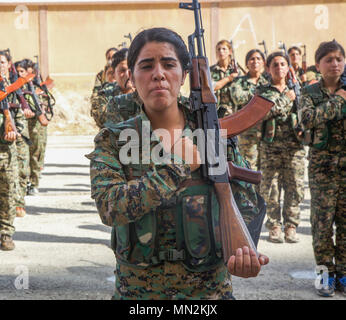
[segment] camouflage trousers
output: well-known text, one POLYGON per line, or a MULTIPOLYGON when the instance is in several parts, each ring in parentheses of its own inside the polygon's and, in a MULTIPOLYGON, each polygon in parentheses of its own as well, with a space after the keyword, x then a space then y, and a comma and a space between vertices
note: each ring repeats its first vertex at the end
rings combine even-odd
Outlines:
POLYGON ((317 265, 324 265, 328 268, 329 272, 335 272, 342 275, 346 275, 346 153, 333 155, 327 151, 316 152, 312 151, 310 154, 308 174, 309 172, 309 184, 311 195, 311 223, 312 227, 313 247, 317 265), (336 227, 335 244, 333 238, 333 224, 336 227))
POLYGON ((9 145, 0 143, 0 233, 2 234, 13 235, 15 229, 13 224, 16 214, 15 206, 16 190, 15 192, 16 182, 17 178, 15 169, 17 165, 16 149, 14 144, 9 145))
MULTIPOLYGON (((16 189, 17 193, 16 202, 16 207, 25 207, 25 200, 24 198, 26 194, 27 190, 27 183, 29 179, 30 169, 29 164, 30 158, 29 149, 29 145, 25 143, 23 139, 19 137, 16 141, 15 147, 16 145, 17 160, 18 166, 14 169, 18 171, 18 177, 16 189)), ((29 136, 28 125, 28 121, 24 119, 24 129, 22 132, 23 135, 28 138, 29 136)))
POLYGON ((32 186, 37 188, 39 184, 39 180, 41 175, 41 171, 43 167, 44 163, 44 159, 47 141, 47 127, 43 127, 36 118, 28 120, 29 126, 29 130, 30 140, 32 141, 32 145, 30 147, 30 176, 29 178, 32 186))
POLYGON ((300 210, 299 205, 304 196, 304 161, 305 151, 302 147, 298 147, 296 143, 290 142, 284 143, 275 141, 271 144, 261 143, 261 168, 263 175, 262 181, 260 187, 261 193, 267 204, 267 216, 266 227, 270 229, 276 226, 282 226, 281 216, 283 218, 283 223, 285 227, 293 226, 297 227, 300 222, 300 210), (280 205, 281 187, 284 192, 284 199, 282 211, 280 205))
POLYGON ((248 162, 249 163, 252 170, 260 170, 260 159, 259 155, 260 149, 260 140, 257 134, 259 129, 255 128, 251 128, 251 129, 243 133, 239 136, 239 149, 241 154, 248 162))
POLYGON ((146 269, 137 269, 121 264, 117 264, 115 272, 116 280, 116 290, 113 299, 116 300, 187 300, 191 299, 200 300, 233 300, 231 277, 226 268, 223 266, 213 270, 205 272, 192 272, 188 271, 178 262, 173 263, 165 262, 164 264, 146 269))

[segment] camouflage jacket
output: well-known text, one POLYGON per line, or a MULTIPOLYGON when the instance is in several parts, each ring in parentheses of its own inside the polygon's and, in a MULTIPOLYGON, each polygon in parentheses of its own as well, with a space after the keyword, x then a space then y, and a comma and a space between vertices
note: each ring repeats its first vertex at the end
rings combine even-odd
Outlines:
POLYGON ((109 83, 107 82, 102 85, 101 89, 96 92, 92 94, 90 101, 91 101, 91 109, 90 114, 94 119, 98 127, 101 129, 105 120, 104 117, 108 102, 110 101, 113 96, 117 96, 122 94, 120 86, 115 83, 109 83))
POLYGON ((320 81, 322 77, 321 75, 317 70, 315 66, 311 66, 307 68, 307 72, 306 73, 307 81, 305 81, 309 84, 310 82, 319 81, 320 81))
POLYGON ((137 115, 141 112, 141 102, 136 91, 135 93, 123 94, 116 96, 111 97, 108 103, 104 114, 100 115, 99 120, 102 127, 113 126, 118 123, 125 121, 137 115))
MULTIPOLYGON (((216 91, 215 94, 217 98, 218 104, 218 106, 223 106, 223 108, 227 109, 227 111, 225 115, 231 114, 232 112, 232 105, 230 87, 232 82, 230 82, 222 88, 216 91)), ((223 71, 218 65, 219 64, 216 64, 210 67, 211 77, 212 81, 215 83, 230 75, 235 72, 235 70, 231 64, 230 64, 226 70, 227 71, 223 71)))
POLYGON ((102 87, 105 82, 105 74, 104 70, 106 69, 103 69, 96 75, 95 80, 94 86, 92 91, 92 95, 98 92, 102 87))
POLYGON ((286 86, 282 93, 270 83, 269 84, 258 87, 257 92, 260 95, 274 102, 275 103, 268 114, 265 117, 262 126, 262 139, 265 142, 270 142, 274 141, 277 143, 294 143, 292 144, 298 146, 300 145, 297 140, 293 128, 293 119, 296 119, 296 115, 293 111, 293 102, 288 98, 286 94, 290 89, 286 86))
POLYGON ((230 87, 231 97, 231 101, 234 108, 234 113, 240 109, 249 102, 256 92, 256 87, 261 86, 268 84, 268 82, 262 74, 256 84, 250 80, 249 74, 243 76, 237 77, 232 83, 230 87))
MULTIPOLYGON (((143 241, 162 250, 174 250, 179 246, 177 234, 182 230, 181 224, 176 221, 179 209, 183 204, 182 196, 187 189, 196 192, 193 186, 189 187, 182 187, 183 183, 190 179, 201 181, 200 170, 191 173, 190 167, 174 154, 168 155, 173 163, 160 163, 151 158, 153 150, 158 148, 160 141, 152 132, 151 128, 145 127, 150 132, 148 141, 150 147, 141 149, 142 142, 134 142, 140 147, 139 154, 141 159, 138 165, 133 164, 127 165, 119 158, 128 152, 121 153, 121 146, 125 146, 126 142, 120 142, 120 136, 124 129, 143 128, 149 123, 145 112, 141 112, 137 117, 125 122, 101 130, 95 139, 95 150, 86 157, 91 160, 90 166, 91 186, 91 196, 95 201, 100 216, 103 223, 115 227, 118 234, 128 231, 130 223, 135 223, 135 228, 139 241, 131 248, 116 236, 116 241, 117 253, 123 257, 117 260, 124 264, 124 255, 136 265, 147 266, 148 262, 133 261, 136 252, 144 250, 143 241), (156 234, 144 232, 149 226, 156 226, 156 234), (131 123, 136 122, 136 127, 131 123), (144 159, 148 160, 145 165, 144 159)), ((246 222, 250 222, 258 216, 257 201, 257 195, 251 184, 235 180, 231 183, 234 196, 238 206, 243 215, 246 222)), ((235 144, 230 143, 228 147, 228 160, 242 167, 247 167, 246 163, 241 156, 235 144)), ((186 121, 186 129, 192 129, 196 127, 194 119, 188 109, 180 105, 184 113, 186 121)), ((208 207, 206 201, 198 192, 191 199, 191 210, 204 203, 204 206, 208 207), (197 203, 192 202, 197 197, 197 203)), ((193 241, 197 252, 205 249, 200 233, 193 241)), ((216 219, 213 223, 214 228, 219 229, 218 210, 214 212, 216 219)), ((189 228, 196 228, 193 232, 198 233, 199 227, 190 221, 189 228)), ((203 182, 199 188, 211 188, 203 182)), ((217 251, 221 259, 221 249, 219 245, 217 251)), ((137 129, 140 134, 144 130, 137 129)), ((213 204, 217 203, 215 196, 213 204)), ((198 263, 194 270, 198 270, 198 263)), ((185 197, 185 201, 190 201, 185 197)), ((140 139, 144 139, 143 135, 140 139)))
MULTIPOLYGON (((298 110, 298 115, 299 121, 305 131, 311 130, 312 134, 312 144, 315 145, 315 148, 311 148, 313 152, 318 152, 317 148, 319 143, 325 145, 320 149, 324 149, 328 152, 345 152, 345 144, 346 138, 345 134, 346 124, 346 100, 340 96, 330 93, 324 85, 323 80, 320 80, 319 82, 305 88, 303 88, 298 110), (326 143, 322 143, 324 139, 326 143)), ((342 85, 340 81, 340 89, 342 85)))

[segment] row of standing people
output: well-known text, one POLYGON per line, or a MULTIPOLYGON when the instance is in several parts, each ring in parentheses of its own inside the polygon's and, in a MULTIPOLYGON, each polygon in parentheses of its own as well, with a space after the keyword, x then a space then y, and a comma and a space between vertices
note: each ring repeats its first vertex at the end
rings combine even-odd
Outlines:
MULTIPOLYGON (((289 57, 282 52, 275 52, 266 58, 260 50, 255 49, 248 52, 245 61, 248 72, 244 75, 239 75, 239 68, 235 68, 232 52, 228 42, 224 40, 219 42, 216 48, 218 63, 211 67, 211 74, 214 81, 214 87, 219 103, 219 116, 223 117, 239 110, 257 93, 276 103, 259 127, 249 130, 240 136, 240 151, 253 169, 261 169, 263 173, 263 180, 261 184, 260 191, 267 203, 267 220, 266 225, 269 230, 269 241, 283 243, 282 228, 282 216, 285 230, 285 241, 293 243, 300 241, 295 231, 300 221, 300 205, 304 195, 304 164, 305 150, 302 140, 307 139, 308 133, 314 123, 304 124, 305 96, 314 95, 313 89, 323 91, 323 99, 317 103, 314 98, 309 110, 314 110, 319 103, 335 106, 330 100, 336 100, 340 115, 336 118, 323 119, 323 115, 317 113, 318 121, 328 121, 328 129, 335 120, 338 125, 344 121, 342 111, 345 95, 340 83, 340 74, 335 75, 340 85, 332 92, 324 87, 326 77, 321 70, 311 66, 305 74, 299 65, 301 54, 300 48, 294 47, 288 50, 289 57), (302 88, 303 97, 301 103, 297 103, 297 94, 287 86, 287 75, 291 63, 302 88), (283 208, 280 207, 280 196, 284 192, 283 208), (299 119, 304 131, 297 124, 299 119)), ((329 217, 326 225, 321 211, 321 205, 315 201, 326 195, 320 193, 322 189, 316 186, 314 175, 309 171, 310 187, 312 194, 311 223, 312 221, 313 246, 317 264, 327 265, 331 278, 337 275, 338 279, 344 279, 345 275, 345 209, 338 204, 344 196, 345 179, 342 175, 344 171, 344 164, 341 160, 340 167, 328 168, 336 174, 338 183, 334 186, 334 200, 328 204, 329 217), (337 215, 337 242, 335 251, 331 238, 333 221, 337 215), (334 263, 333 258, 338 257, 334 263)), ((140 112, 140 102, 135 92, 124 95, 125 91, 105 90, 105 88, 115 86, 106 82, 99 90, 94 91, 92 99, 92 114, 100 128, 112 123, 124 121, 140 112)), ((335 42, 321 44, 316 53, 316 64, 320 66, 321 60, 330 59, 330 55, 337 52, 340 63, 344 63, 345 54, 342 47, 335 42)), ((342 142, 336 155, 336 159, 343 159, 345 150, 344 130, 332 135, 335 141, 342 142)), ((309 170, 321 168, 311 156, 316 148, 316 143, 308 142, 311 147, 309 158, 310 162, 309 170)), ((334 142, 327 144, 327 154, 334 142)), ((122 58, 125 66, 127 62, 125 54, 122 58)), ((319 294, 327 295, 329 288, 319 294)), ((118 64, 114 63, 115 71, 118 64)), ((338 72, 343 68, 339 65, 338 72)), ((317 152, 317 158, 322 156, 317 152)))
POLYGON ((346 211, 345 143, 346 79, 345 52, 342 46, 335 41, 321 43, 315 54, 315 66, 308 67, 305 73, 300 65, 301 59, 301 50, 297 47, 290 48, 287 55, 283 52, 275 52, 269 55, 266 60, 262 52, 256 49, 249 51, 245 60, 248 73, 239 77, 237 71, 232 64, 231 47, 227 41, 221 41, 217 46, 218 63, 211 68, 216 87, 219 91, 219 104, 229 113, 236 112, 249 102, 255 93, 272 100, 275 104, 259 126, 252 128, 239 136, 239 145, 241 153, 250 163, 252 168, 263 171, 263 179, 260 186, 260 192, 267 204, 267 217, 266 226, 269 230, 269 241, 280 244, 284 241, 281 228, 283 223, 286 242, 299 242, 296 231, 300 221, 300 205, 304 196, 304 170, 305 146, 309 146, 308 159, 309 163, 308 172, 311 197, 311 214, 310 219, 312 227, 313 247, 317 265, 327 266, 329 273, 329 284, 317 292, 324 296, 333 296, 336 283, 345 294, 346 274, 346 211), (298 95, 289 85, 287 80, 289 75, 291 65, 299 84, 298 95), (336 243, 333 242, 333 224, 336 224, 336 243), (222 79, 227 79, 222 87, 218 87, 222 79), (283 191, 283 207, 280 206, 280 199, 283 191), (226 59, 225 51, 230 54, 226 59))
MULTIPOLYGON (((3 103, 8 103, 10 113, 15 125, 17 133, 10 137, 4 135, 4 116, 1 109, 0 118, 1 133, 0 142, 0 152, 1 156, 0 161, 0 199, 1 203, 0 214, 1 250, 13 250, 15 247, 12 237, 15 231, 14 222, 15 217, 24 217, 26 213, 25 206, 25 196, 37 194, 41 174, 44 164, 44 160, 47 138, 48 112, 52 117, 52 109, 44 109, 49 106, 52 107, 54 98, 48 91, 42 90, 42 79, 35 78, 8 95, 1 103, 3 108, 3 103)), ((15 82, 18 77, 24 77, 30 74, 38 74, 37 66, 33 61, 27 58, 13 63, 9 50, 0 51, 0 63, 2 83, 5 89, 15 82)))

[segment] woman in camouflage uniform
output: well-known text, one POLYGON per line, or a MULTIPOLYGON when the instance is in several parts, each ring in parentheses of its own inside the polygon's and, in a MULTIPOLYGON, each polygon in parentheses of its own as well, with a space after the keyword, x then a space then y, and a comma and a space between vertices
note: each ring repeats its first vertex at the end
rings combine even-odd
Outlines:
POLYGON ((302 53, 300 48, 296 46, 294 46, 289 48, 288 53, 290 60, 292 66, 295 72, 296 77, 302 86, 307 80, 307 78, 305 73, 303 69, 300 65, 301 65, 302 57, 302 53))
MULTIPOLYGON (((105 82, 100 89, 92 95, 91 100, 91 115, 94 119, 98 127, 101 128, 103 127, 104 123, 107 119, 105 118, 107 105, 114 97, 121 95, 133 93, 134 89, 128 75, 128 67, 127 62, 128 48, 123 48, 114 54, 112 58, 111 68, 113 69, 114 76, 115 82, 105 82)), ((127 97, 131 100, 131 94, 127 97)))
POLYGON ((300 241, 296 234, 296 228, 299 224, 300 220, 300 211, 299 204, 303 200, 304 192, 304 157, 305 153, 303 145, 297 139, 293 127, 293 103, 296 97, 293 90, 289 90, 286 83, 286 78, 288 71, 288 58, 283 52, 275 52, 270 55, 267 60, 267 65, 272 78, 271 83, 259 87, 258 91, 262 96, 271 100, 275 103, 271 110, 266 116, 263 122, 261 148, 261 169, 263 172, 263 179, 260 186, 261 192, 267 204, 267 218, 266 226, 269 230, 269 241, 276 243, 281 243, 284 241, 281 228, 282 224, 281 219, 282 215, 285 229, 285 241, 292 243, 300 241), (281 186, 284 191, 284 202, 281 215, 280 200, 280 190, 281 186))
POLYGON ((311 136, 309 158, 309 184, 311 196, 311 220, 314 252, 317 265, 327 266, 329 274, 329 279, 327 284, 317 291, 321 296, 334 296, 335 284, 346 295, 346 280, 346 134, 346 84, 341 82, 340 78, 345 66, 345 52, 342 46, 335 41, 321 43, 315 54, 315 60, 318 71, 321 72, 322 78, 319 82, 303 89, 299 110, 299 116, 301 124, 307 136, 311 136), (336 241, 333 240, 333 224, 336 228, 336 241))
MULTIPOLYGON (((253 49, 248 52, 245 59, 246 65, 249 71, 246 75, 239 77, 233 81, 230 88, 232 105, 234 106, 234 112, 239 110, 249 102, 256 92, 257 87, 269 83, 263 75, 265 60, 264 54, 259 49, 253 49)), ((251 168, 255 170, 259 169, 258 157, 260 132, 259 128, 256 126, 239 135, 239 148, 242 155, 249 163, 251 168)))
MULTIPOLYGON (((17 114, 19 111, 20 117, 25 116, 21 120, 21 124, 24 127, 20 129, 21 135, 22 136, 18 136, 14 144, 14 148, 16 149, 17 161, 17 166, 15 169, 15 174, 18 179, 16 183, 16 194, 17 194, 15 202, 16 210, 16 216, 21 217, 25 216, 25 199, 27 184, 29 173, 29 146, 25 141, 23 137, 28 138, 29 137, 28 126, 28 119, 33 117, 34 113, 30 109, 28 106, 22 109, 23 113, 18 110, 22 108, 22 103, 19 99, 16 93, 11 93, 8 97, 13 114, 17 114)), ((0 58, 5 62, 7 66, 3 71, 3 77, 5 80, 5 86, 10 84, 15 79, 11 69, 12 60, 8 52, 2 51, 0 53, 0 58)))
MULTIPOLYGON (((112 238, 112 247, 117 258, 115 299, 233 299, 229 272, 223 263, 219 233, 218 205, 212 187, 201 180, 198 161, 199 155, 196 147, 184 129, 195 129, 196 121, 188 108, 178 102, 179 91, 184 82, 190 63, 189 53, 181 37, 174 32, 163 27, 145 30, 138 34, 131 44, 128 59, 131 79, 143 103, 143 112, 136 117, 112 127, 103 128, 95 139, 95 150, 87 156, 91 161, 91 176, 92 194, 103 222, 113 227, 112 238), (139 148, 130 149, 132 161, 128 162, 129 151, 127 141, 123 136, 126 129, 131 129, 125 134, 136 135, 137 139, 131 139, 130 144, 139 148), (170 134, 161 141, 159 131, 163 129, 170 134), (191 163, 186 160, 188 156, 193 155, 191 163), (147 133, 150 139, 145 141, 147 133), (158 158, 153 159, 154 152, 158 158)), ((236 275, 245 277, 258 275, 261 265, 268 263, 268 258, 263 256, 257 257, 246 247, 238 249, 236 257, 232 256, 227 267, 236 275)), ((231 149, 230 155, 242 166, 240 154, 231 149)))
POLYGON ((218 111, 219 117, 223 117, 233 113, 233 109, 231 100, 230 87, 232 82, 239 74, 232 58, 232 47, 229 41, 225 40, 222 40, 217 43, 216 48, 217 63, 210 67, 211 76, 213 83, 215 94, 217 98, 219 107, 218 111))
MULTIPOLYGON (((2 109, 0 111, 0 233, 1 237, 0 240, 1 250, 13 250, 15 247, 12 237, 15 231, 13 223, 16 216, 16 203, 19 195, 17 191, 19 182, 18 177, 18 168, 16 146, 15 141, 20 138, 20 134, 23 130, 24 126, 23 120, 24 116, 23 112, 21 108, 11 108, 10 112, 18 133, 12 132, 5 134, 4 127, 4 117, 2 109)), ((5 52, 1 51, 0 54, 0 71, 5 87, 10 84, 9 80, 9 65, 10 57, 5 52)))

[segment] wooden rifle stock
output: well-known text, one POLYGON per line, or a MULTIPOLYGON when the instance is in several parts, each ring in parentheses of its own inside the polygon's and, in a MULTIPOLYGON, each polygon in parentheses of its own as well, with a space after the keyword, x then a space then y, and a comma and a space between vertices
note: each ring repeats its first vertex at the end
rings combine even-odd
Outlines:
POLYGON ((256 185, 260 184, 262 177, 262 172, 260 171, 255 171, 235 165, 230 161, 228 162, 229 174, 229 179, 231 180, 236 179, 242 181, 248 182, 252 184, 256 184, 256 185))
POLYGON ((236 255, 236 250, 245 246, 255 251, 258 257, 258 252, 239 210, 236 203, 229 183, 215 183, 214 186, 218 200, 220 209, 220 227, 224 262, 227 263, 229 259, 232 255, 236 255))

